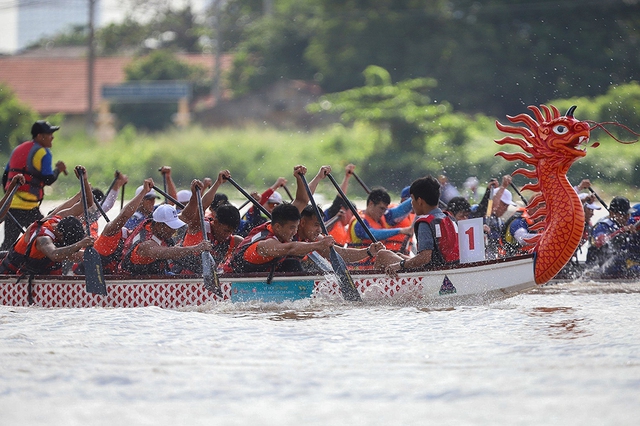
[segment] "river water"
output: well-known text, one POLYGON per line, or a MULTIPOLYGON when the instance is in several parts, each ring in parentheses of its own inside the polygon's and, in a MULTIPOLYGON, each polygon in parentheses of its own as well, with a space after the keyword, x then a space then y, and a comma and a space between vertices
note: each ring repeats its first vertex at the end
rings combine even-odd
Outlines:
POLYGON ((151 308, 121 309, 55 309, 0 307, 0 424, 5 425, 387 425, 638 425, 640 414, 640 328, 638 318, 640 284, 627 283, 552 284, 515 297, 485 305, 436 308, 425 306, 362 306, 339 303, 304 301, 286 304, 226 304, 182 310, 151 308))

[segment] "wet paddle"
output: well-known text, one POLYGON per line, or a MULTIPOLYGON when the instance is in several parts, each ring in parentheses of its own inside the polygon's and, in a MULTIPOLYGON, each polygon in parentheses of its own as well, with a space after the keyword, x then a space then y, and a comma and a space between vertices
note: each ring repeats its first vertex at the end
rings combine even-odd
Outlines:
POLYGON ((166 201, 167 199, 173 203, 178 207, 181 209, 185 209, 185 205, 181 203, 170 195, 156 186, 154 184, 153 189, 165 197, 166 201))
MULTIPOLYGON (((86 291, 94 294, 107 295, 106 284, 104 278, 102 262, 100 255, 93 246, 85 248, 83 258, 84 262, 86 291)), ((81 184, 81 194, 84 212, 86 232, 89 237, 91 235, 90 230, 89 217, 87 203, 87 195, 83 180, 84 170, 80 167, 76 168, 81 184)))
POLYGON ((364 221, 360 216, 358 212, 342 190, 337 182, 330 173, 326 175, 330 180, 346 204, 353 214, 356 219, 364 229, 368 236, 372 242, 377 242, 377 239, 373 235, 368 227, 364 221))
MULTIPOLYGON (((209 251, 204 251, 201 253, 202 269, 203 279, 205 288, 215 294, 222 299, 223 296, 219 280, 216 269, 216 263, 209 251)), ((198 202, 198 210, 203 238, 204 241, 208 241, 208 238, 205 226, 204 210, 202 204, 200 189, 196 187, 196 195, 198 202)))
POLYGON ((249 202, 253 203, 254 206, 263 213, 270 219, 271 218, 271 214, 254 198, 236 182, 233 180, 234 179, 230 177, 226 179, 242 194, 242 195, 246 197, 249 202))
POLYGON ((361 179, 355 172, 352 172, 352 173, 354 177, 362 187, 368 195, 371 191, 370 189, 361 179))
POLYGON ((510 184, 512 188, 521 199, 526 207, 527 205, 528 207, 528 202, 527 200, 513 183, 510 183, 510 184))
POLYGON ((603 199, 589 186, 588 189, 596 198, 606 210, 609 210, 607 203, 605 203, 603 199))
MULTIPOLYGON (((330 259, 333 270, 337 277, 342 294, 344 299, 348 301, 362 301, 361 297, 356 287, 343 259, 337 252, 332 245, 330 248, 330 259)), ((304 185, 313 208, 318 220, 320 223, 322 231, 325 235, 329 235, 327 229, 321 216, 311 191, 304 175, 300 174, 300 177, 304 185)))
POLYGON ((124 206, 125 190, 126 183, 122 185, 121 190, 121 197, 120 210, 122 210, 124 206))

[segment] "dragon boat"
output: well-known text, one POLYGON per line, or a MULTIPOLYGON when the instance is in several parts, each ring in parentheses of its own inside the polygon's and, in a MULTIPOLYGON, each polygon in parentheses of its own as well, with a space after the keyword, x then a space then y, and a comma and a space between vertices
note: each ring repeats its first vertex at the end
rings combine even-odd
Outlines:
MULTIPOLYGON (((506 259, 475 261, 421 272, 402 272, 396 278, 370 271, 354 271, 350 274, 363 302, 385 302, 417 300, 421 303, 455 304, 460 303, 483 303, 525 292, 549 281, 566 265, 579 245, 584 225, 584 215, 581 202, 565 175, 573 161, 585 156, 591 128, 590 124, 573 118, 574 106, 563 116, 554 106, 528 107, 534 115, 522 114, 508 118, 515 126, 496 123, 499 130, 521 137, 508 136, 495 142, 501 145, 509 144, 521 148, 524 152, 499 152, 495 155, 510 161, 522 161, 535 169, 520 168, 513 172, 538 181, 522 187, 537 193, 528 206, 537 210, 529 216, 537 222, 530 228, 538 233, 530 242, 533 246, 529 254, 506 259)), ((278 302, 312 298, 333 300, 342 297, 339 284, 334 274, 321 275, 277 274, 274 278, 263 274, 223 274, 219 276, 221 293, 215 294, 206 288, 202 278, 192 276, 106 277, 106 295, 88 293, 83 276, 36 276, 20 279, 10 276, 0 277, 0 304, 13 306, 68 307, 133 307, 152 306, 176 308, 228 301, 233 302, 278 302)), ((461 242, 473 234, 461 231, 459 235, 461 242)))

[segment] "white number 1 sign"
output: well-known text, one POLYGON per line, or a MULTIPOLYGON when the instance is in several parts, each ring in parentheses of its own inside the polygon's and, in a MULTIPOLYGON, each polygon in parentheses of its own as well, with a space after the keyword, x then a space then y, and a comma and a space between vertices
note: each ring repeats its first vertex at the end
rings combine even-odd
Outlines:
POLYGON ((483 226, 483 218, 475 218, 473 219, 462 220, 458 222, 458 235, 460 255, 460 263, 467 263, 485 260, 485 250, 483 226))

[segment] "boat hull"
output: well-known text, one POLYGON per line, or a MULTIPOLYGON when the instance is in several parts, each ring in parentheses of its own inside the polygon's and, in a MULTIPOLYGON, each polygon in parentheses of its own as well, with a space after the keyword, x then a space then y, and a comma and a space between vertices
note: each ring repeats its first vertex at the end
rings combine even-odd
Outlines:
MULTIPOLYGON (((0 279, 0 305, 17 306, 35 306, 47 308, 69 308, 108 307, 121 308, 155 306, 163 308, 178 308, 204 305, 220 302, 277 302, 305 299, 342 300, 337 282, 330 276, 278 276, 268 285, 264 276, 230 276, 220 275, 223 298, 219 298, 205 288, 200 277, 160 277, 138 278, 107 277, 107 296, 87 293, 83 277, 36 277, 30 282, 26 277, 16 283, 17 277, 6 276, 0 279)), ((353 279, 365 303, 386 303, 414 301, 425 304, 453 305, 463 303, 484 303, 514 295, 535 288, 532 255, 523 257, 465 265, 454 268, 423 272, 404 273, 395 278, 380 274, 354 272, 353 279)))

